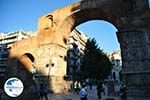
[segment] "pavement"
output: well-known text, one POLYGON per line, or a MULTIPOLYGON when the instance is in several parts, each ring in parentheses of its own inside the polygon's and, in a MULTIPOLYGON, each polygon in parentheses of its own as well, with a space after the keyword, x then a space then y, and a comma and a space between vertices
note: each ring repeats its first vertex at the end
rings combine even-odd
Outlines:
MULTIPOLYGON (((78 94, 74 92, 69 92, 69 93, 55 94, 53 94, 49 93, 48 96, 48 100, 80 100, 80 98, 78 94)), ((87 98, 89 99, 87 100, 99 100, 97 96, 97 93, 96 86, 93 86, 92 90, 89 89, 89 87, 87 88, 88 94, 87 98)), ((106 96, 102 95, 102 99, 100 100, 119 100, 118 97, 108 96, 106 96), (112 98, 113 99, 108 99, 108 98, 112 98)), ((6 100, 7 100, 7 98, 3 99, 6 100)), ((18 98, 14 99, 17 100, 17 99, 18 98)), ((42 99, 45 100, 45 99, 46 98, 42 99)), ((8 100, 10 100, 9 98, 8 100)))
MULTIPOLYGON (((80 100, 79 95, 77 93, 71 92, 70 93, 58 94, 48 94, 48 96, 49 100, 80 100)), ((96 87, 93 87, 91 91, 88 87, 87 91, 88 89, 88 97, 87 95, 88 100, 99 100, 97 97, 97 94, 96 87)), ((119 97, 115 96, 108 96, 102 95, 102 99, 101 100, 120 100, 119 97)))
MULTIPOLYGON (((73 92, 68 92, 70 93, 56 94, 48 94, 48 100, 80 100, 80 98, 78 94, 73 92)), ((89 89, 89 87, 87 88, 88 92, 88 97, 87 95, 88 100, 99 100, 97 96, 97 93, 96 86, 93 86, 92 90, 89 89)), ((120 97, 118 96, 110 96, 102 95, 102 99, 100 100, 120 100, 120 97)), ((150 98, 136 98, 128 97, 128 100, 150 100, 150 98)), ((14 99, 17 100, 17 99, 18 98, 14 99)), ((45 99, 46 98, 42 99, 45 100, 45 99)), ((0 99, 0 100, 4 100, 2 99, 0 99)), ((1 90, 0 93, 2 92, 1 90)), ((6 100, 8 99, 3 99, 6 100)), ((26 100, 25 98, 24 100, 26 100)))

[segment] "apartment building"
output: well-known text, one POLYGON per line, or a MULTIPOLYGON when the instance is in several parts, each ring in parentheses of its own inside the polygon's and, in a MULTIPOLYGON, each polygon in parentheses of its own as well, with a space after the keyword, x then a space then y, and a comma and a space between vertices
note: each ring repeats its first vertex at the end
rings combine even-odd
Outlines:
POLYGON ((120 82, 121 80, 120 81, 121 76, 120 76, 122 69, 122 65, 121 54, 120 50, 115 50, 114 52, 107 54, 107 55, 113 66, 112 71, 112 75, 111 73, 110 78, 114 80, 116 82, 120 82))
POLYGON ((77 73, 75 72, 79 72, 80 70, 80 63, 82 60, 84 53, 85 46, 88 38, 88 36, 82 32, 78 31, 80 30, 74 29, 71 33, 67 40, 67 49, 68 47, 67 56, 67 74, 71 75, 77 73))
POLYGON ((1 80, 5 75, 5 72, 7 64, 8 56, 8 51, 14 43, 23 39, 29 38, 36 35, 36 33, 30 32, 19 31, 15 32, 3 33, 0 33, 0 76, 1 80))

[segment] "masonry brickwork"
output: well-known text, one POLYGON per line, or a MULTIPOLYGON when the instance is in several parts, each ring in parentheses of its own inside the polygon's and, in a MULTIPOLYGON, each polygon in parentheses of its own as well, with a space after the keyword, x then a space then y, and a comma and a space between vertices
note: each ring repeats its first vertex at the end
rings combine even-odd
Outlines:
MULTIPOLYGON (((47 82, 50 83, 52 88, 53 88, 53 92, 58 93, 63 92, 67 87, 65 79, 63 78, 66 74, 66 63, 65 59, 66 55, 66 51, 67 51, 65 43, 66 39, 74 28, 84 22, 91 20, 104 20, 109 22, 113 24, 118 30, 117 34, 121 49, 123 69, 123 73, 124 73, 127 86, 132 90, 142 89, 138 87, 141 86, 144 91, 141 93, 144 95, 150 95, 148 89, 150 85, 149 77, 150 73, 150 42, 150 10, 148 7, 148 0, 84 0, 73 4, 69 5, 63 8, 58 9, 39 18, 38 27, 38 35, 30 39, 24 40, 15 44, 10 51, 10 65, 9 63, 8 70, 9 76, 18 75, 15 73, 18 73, 16 65, 17 61, 11 59, 11 58, 15 58, 23 63, 28 72, 31 72, 32 68, 33 68, 32 63, 36 65, 37 72, 41 75, 47 77, 49 74, 49 70, 53 72, 50 73, 51 79, 47 82), (31 61, 31 57, 27 55, 31 54, 35 61, 31 61), (54 63, 51 62, 54 57, 55 59, 54 63), (148 81, 143 81, 146 77, 148 81)), ((138 93, 132 92, 132 96, 138 93)))

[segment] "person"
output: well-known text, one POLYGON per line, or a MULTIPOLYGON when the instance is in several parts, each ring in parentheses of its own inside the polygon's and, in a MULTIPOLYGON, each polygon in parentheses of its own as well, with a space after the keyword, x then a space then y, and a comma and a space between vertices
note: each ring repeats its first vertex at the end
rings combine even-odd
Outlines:
POLYGON ((103 95, 107 94, 105 93, 106 87, 104 83, 102 83, 102 89, 103 95))
POLYGON ((92 82, 91 81, 89 82, 90 90, 92 90, 92 82))
POLYGON ((79 94, 80 86, 80 82, 79 81, 75 81, 74 86, 74 92, 78 94, 79 94))
POLYGON ((88 100, 87 97, 88 94, 86 88, 86 84, 85 86, 84 84, 79 92, 80 100, 88 100))
POLYGON ((44 84, 42 83, 41 82, 39 92, 39 96, 40 100, 43 100, 45 95, 45 93, 44 84))
POLYGON ((0 100, 1 100, 2 94, 3 94, 1 90, 0 92, 0 100))
POLYGON ((74 88, 74 86, 73 81, 70 85, 70 92, 73 92, 74 88))
POLYGON ((81 88, 81 84, 79 80, 77 83, 77 93, 78 95, 81 88))
POLYGON ((48 100, 48 96, 47 96, 49 91, 48 86, 49 85, 45 84, 44 89, 44 95, 46 100, 48 100))
POLYGON ((121 100, 127 100, 127 97, 126 86, 123 84, 120 89, 120 96, 121 100))
POLYGON ((97 84, 97 95, 99 100, 101 99, 101 94, 103 91, 103 85, 102 81, 98 81, 97 84))
POLYGON ((30 86, 29 91, 32 95, 32 97, 38 99, 39 95, 39 91, 37 86, 33 85, 31 85, 31 88, 30 86))
POLYGON ((105 82, 103 85, 103 91, 105 96, 109 95, 108 94, 108 86, 105 82))

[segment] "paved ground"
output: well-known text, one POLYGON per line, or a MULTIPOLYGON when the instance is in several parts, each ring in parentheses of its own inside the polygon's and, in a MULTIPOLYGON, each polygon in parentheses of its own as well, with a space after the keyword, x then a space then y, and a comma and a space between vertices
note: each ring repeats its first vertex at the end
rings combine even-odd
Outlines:
MULTIPOLYGON (((67 93, 65 94, 49 94, 48 98, 49 96, 49 100, 80 100, 79 95, 76 93, 67 93)), ((94 87, 91 91, 88 87, 88 100, 98 100, 96 93, 96 87, 94 87)), ((102 96, 102 99, 100 100, 108 100, 106 99, 111 100, 120 100, 119 97, 112 97, 106 96, 102 96), (108 98, 112 98, 113 99, 108 99, 108 98)))
MULTIPOLYGON (((48 94, 48 100, 80 100, 79 95, 77 93, 71 92, 70 93, 58 94, 48 94)), ((92 87, 94 88, 91 90, 89 88, 87 89, 88 91, 88 100, 98 100, 97 95, 96 87, 92 87)), ((100 100, 108 100, 105 98, 111 98, 107 96, 102 96, 102 99, 100 100)), ((114 99, 108 99, 111 100, 120 100, 116 97, 110 97, 112 98, 116 98, 114 99)), ((14 99, 17 100, 17 99, 18 98, 14 99)), ((45 98, 43 99, 45 100, 45 98)), ((6 98, 5 100, 7 100, 6 98)))
MULTIPOLYGON (((57 94, 48 94, 48 100, 80 100, 79 95, 76 93, 71 92, 71 93, 57 94)), ((88 88, 88 100, 98 100, 96 91, 96 87, 92 87, 94 88, 91 90, 88 88)), ((100 100, 119 100, 121 99, 117 96, 113 96, 109 97, 111 96, 106 96, 102 95, 102 99, 100 100)), ((128 100, 150 100, 150 98, 134 98, 128 97, 128 100)), ((14 99, 17 100, 17 99, 18 98, 14 99)), ((5 100, 7 100, 6 98, 5 100)))
MULTIPOLYGON (((55 95, 49 95, 49 100, 80 100, 79 96, 74 94, 59 94, 55 95)), ((111 97, 105 96, 100 100, 120 100, 118 97, 111 97), (109 98, 110 99, 108 99, 108 98, 109 98)), ((99 100, 97 97, 97 96, 88 95, 88 100, 99 100)))

